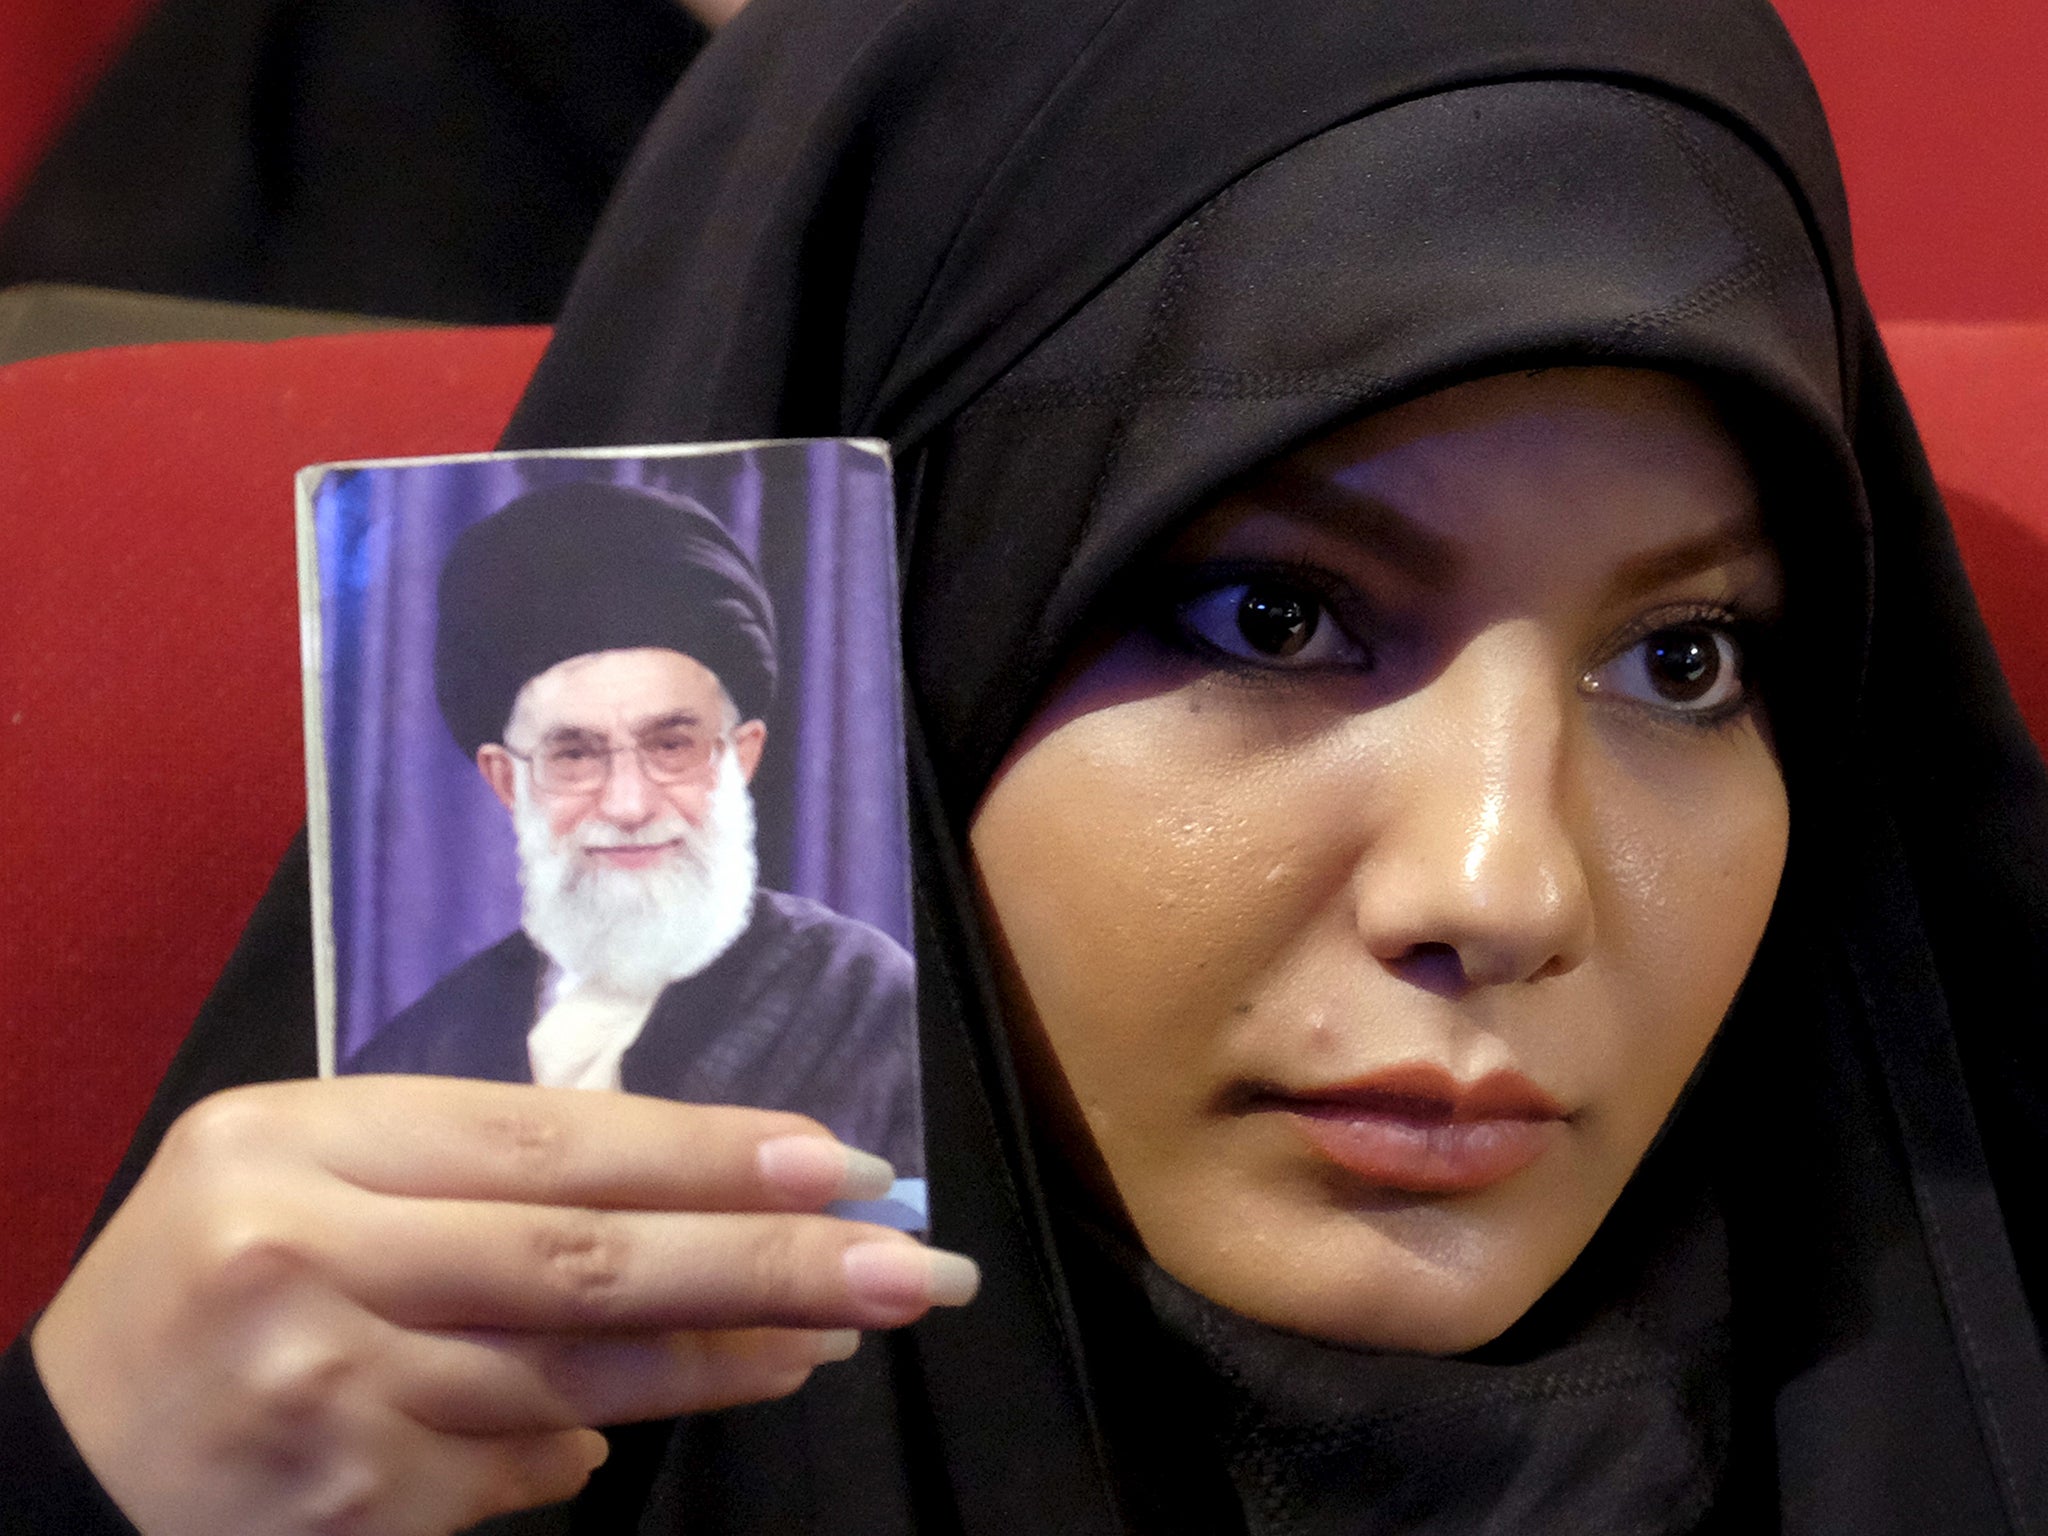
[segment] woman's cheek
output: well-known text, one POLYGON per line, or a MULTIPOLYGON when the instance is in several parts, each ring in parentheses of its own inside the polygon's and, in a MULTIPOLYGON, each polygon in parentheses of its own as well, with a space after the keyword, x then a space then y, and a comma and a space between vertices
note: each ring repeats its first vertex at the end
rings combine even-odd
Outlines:
POLYGON ((1154 952, 1151 939, 1178 899, 1157 871, 1157 828, 1132 771, 1120 766, 1113 735, 1105 743, 1091 716, 1055 731, 1007 769, 988 793, 973 823, 972 848, 994 916, 1040 1010, 1059 1013, 1069 1001, 1094 995, 1107 977, 1097 974, 1106 956, 1122 954, 1138 960, 1154 952))
POLYGON ((1592 842, 1601 959, 1618 1004, 1611 1014, 1616 1037, 1582 1047, 1609 1063, 1606 1124, 1621 1148, 1647 1146, 1710 1044, 1747 972, 1775 901, 1789 838, 1789 806, 1777 762, 1759 733, 1746 728, 1728 737, 1668 747, 1656 762, 1620 760, 1594 796, 1596 829, 1592 842))
POLYGON ((1307 846, 1315 841, 1301 809, 1315 800, 1299 757, 1269 752, 1227 711, 1190 708, 1203 691, 1197 686, 1069 718, 1007 766, 978 809, 970 841, 1004 949, 1033 1014, 1097 1137, 1109 1140, 1135 1116, 1178 1114, 1213 1087, 1216 1060, 1243 996, 1303 929, 1320 887, 1307 846), (1142 1095, 1119 1091, 1139 1080, 1148 1086, 1142 1095))

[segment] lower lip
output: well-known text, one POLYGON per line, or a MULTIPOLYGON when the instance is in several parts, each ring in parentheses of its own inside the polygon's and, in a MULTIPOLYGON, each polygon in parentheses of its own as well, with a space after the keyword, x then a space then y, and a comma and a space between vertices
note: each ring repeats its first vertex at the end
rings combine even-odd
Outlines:
POLYGON ((1480 1119, 1468 1121, 1435 1121, 1344 1104, 1295 1102, 1282 1106, 1313 1147, 1326 1159, 1371 1184, 1396 1191, 1423 1194, 1469 1192, 1496 1184, 1531 1166, 1551 1144, 1562 1121, 1551 1119, 1480 1119))
POLYGON ((639 870, 655 867, 668 857, 678 845, 671 842, 652 846, 590 847, 585 850, 588 855, 616 867, 639 870))

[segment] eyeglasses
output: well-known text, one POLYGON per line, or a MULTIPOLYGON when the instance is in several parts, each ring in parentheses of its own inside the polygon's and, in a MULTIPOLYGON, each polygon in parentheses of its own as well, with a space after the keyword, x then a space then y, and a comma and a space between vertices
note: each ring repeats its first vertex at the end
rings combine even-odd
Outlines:
POLYGON ((597 792, 610 780, 613 758, 624 751, 636 753, 641 774, 653 784, 670 785, 699 779, 729 738, 726 732, 712 733, 685 726, 661 726, 644 734, 627 746, 611 746, 600 738, 568 735, 544 743, 531 755, 506 747, 508 754, 531 765, 535 787, 546 794, 585 795, 597 792))

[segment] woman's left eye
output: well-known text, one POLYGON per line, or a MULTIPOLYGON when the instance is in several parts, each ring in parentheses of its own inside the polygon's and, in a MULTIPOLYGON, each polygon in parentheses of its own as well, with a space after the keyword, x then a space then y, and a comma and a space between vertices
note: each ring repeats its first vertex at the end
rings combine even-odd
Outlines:
POLYGON ((1714 717, 1731 713, 1747 700, 1742 645, 1725 624, 1697 621, 1661 626, 1645 634, 1587 674, 1586 685, 1592 691, 1616 693, 1653 707, 1681 715, 1714 717))
POLYGON ((1306 583, 1282 577, 1255 576, 1208 587, 1177 603, 1171 613, 1176 628, 1202 645, 1236 659, 1277 668, 1369 667, 1371 653, 1333 617, 1328 600, 1306 583))

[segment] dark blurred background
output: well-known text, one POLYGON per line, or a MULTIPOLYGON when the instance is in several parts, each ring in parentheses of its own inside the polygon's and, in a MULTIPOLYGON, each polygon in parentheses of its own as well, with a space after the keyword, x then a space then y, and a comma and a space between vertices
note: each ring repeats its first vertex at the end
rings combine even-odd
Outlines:
POLYGON ((0 285, 36 280, 460 323, 549 321, 626 155, 709 32, 673 0, 6 0, 0 6, 0 285))

